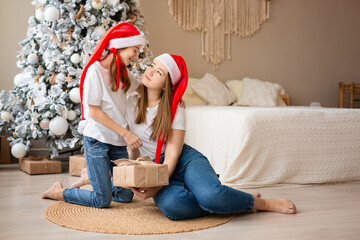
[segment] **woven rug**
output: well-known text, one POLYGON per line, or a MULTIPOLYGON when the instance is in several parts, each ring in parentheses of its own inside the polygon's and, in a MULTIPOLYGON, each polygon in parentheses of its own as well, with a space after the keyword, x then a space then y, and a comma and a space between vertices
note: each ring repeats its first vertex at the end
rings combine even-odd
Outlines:
POLYGON ((232 220, 235 216, 225 215, 212 215, 202 218, 178 221, 172 221, 166 218, 155 204, 152 199, 142 201, 134 199, 131 203, 120 203, 112 202, 109 208, 100 209, 73 204, 62 201, 59 201, 48 207, 45 213, 45 217, 50 221, 58 225, 69 228, 83 231, 103 233, 124 234, 142 235, 145 234, 167 234, 193 231, 210 228, 224 224, 232 220))

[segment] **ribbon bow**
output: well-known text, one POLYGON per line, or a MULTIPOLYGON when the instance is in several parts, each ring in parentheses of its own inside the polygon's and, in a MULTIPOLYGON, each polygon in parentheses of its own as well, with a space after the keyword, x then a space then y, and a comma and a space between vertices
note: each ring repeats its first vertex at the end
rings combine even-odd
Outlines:
POLYGON ((23 159, 35 161, 48 160, 48 157, 46 156, 29 156, 26 158, 23 159))
POLYGON ((146 157, 140 157, 135 160, 123 159, 119 159, 111 162, 113 162, 118 166, 124 166, 141 165, 150 165, 154 164, 149 156, 144 156, 146 157))
POLYGON ((113 168, 113 185, 117 187, 132 188, 144 188, 155 187, 169 185, 168 166, 166 165, 159 165, 152 162, 150 157, 146 156, 147 157, 141 157, 135 160, 124 159, 120 159, 113 161, 117 166, 113 168))
MULTIPOLYGON (((120 89, 119 88, 120 82, 119 73, 119 69, 120 67, 122 71, 124 76, 124 83, 122 89, 125 87, 126 83, 126 77, 125 70, 126 72, 125 66, 120 60, 120 59, 117 53, 117 49, 115 48, 111 48, 110 51, 116 59, 116 63, 117 67, 116 66, 117 72, 117 86, 116 90, 120 89)), ((109 72, 110 74, 111 61, 110 57, 109 60, 109 72)))

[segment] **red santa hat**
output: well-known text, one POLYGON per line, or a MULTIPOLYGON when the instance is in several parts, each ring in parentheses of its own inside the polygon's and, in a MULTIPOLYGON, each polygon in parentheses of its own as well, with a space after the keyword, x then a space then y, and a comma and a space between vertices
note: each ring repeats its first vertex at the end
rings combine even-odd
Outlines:
MULTIPOLYGON (((125 48, 138 45, 145 46, 145 39, 135 27, 131 24, 127 22, 123 22, 110 28, 101 38, 89 59, 89 60, 82 73, 80 81, 80 92, 82 115, 82 120, 85 120, 83 114, 83 107, 82 103, 83 97, 83 86, 87 71, 90 66, 101 58, 104 49, 108 49, 113 54, 116 59, 117 65, 117 80, 118 78, 117 87, 118 90, 119 86, 119 70, 121 69, 123 72, 128 70, 125 65, 121 62, 117 54, 117 49, 125 48)), ((124 87, 126 83, 126 78, 123 86, 124 87)))
MULTIPOLYGON (((186 89, 188 81, 188 74, 186 64, 184 60, 181 56, 168 54, 166 53, 155 58, 154 61, 158 60, 166 67, 170 75, 173 88, 173 93, 171 107, 171 122, 173 121, 178 105, 186 89)), ((163 144, 164 140, 159 137, 156 151, 155 160, 156 163, 160 163, 160 157, 163 144)))

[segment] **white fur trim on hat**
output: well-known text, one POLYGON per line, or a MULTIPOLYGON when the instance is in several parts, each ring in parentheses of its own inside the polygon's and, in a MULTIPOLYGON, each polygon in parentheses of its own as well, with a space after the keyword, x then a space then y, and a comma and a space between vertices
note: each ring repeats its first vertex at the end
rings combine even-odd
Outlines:
POLYGON ((181 73, 176 62, 175 61, 172 56, 166 53, 163 54, 155 58, 154 61, 158 60, 159 61, 163 64, 164 64, 168 71, 170 75, 172 83, 173 86, 177 84, 180 79, 181 75, 181 73))
POLYGON ((141 35, 137 35, 135 36, 128 37, 124 38, 121 38, 111 39, 108 44, 106 48, 109 49, 114 48, 119 49, 134 46, 140 45, 143 47, 145 44, 145 40, 143 36, 141 35))

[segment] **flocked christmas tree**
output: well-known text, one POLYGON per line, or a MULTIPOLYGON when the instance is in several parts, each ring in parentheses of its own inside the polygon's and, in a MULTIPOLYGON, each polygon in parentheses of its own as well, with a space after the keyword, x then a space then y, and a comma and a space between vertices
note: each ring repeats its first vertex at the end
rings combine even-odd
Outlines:
MULTIPOLYGON (((50 149, 50 157, 58 156, 60 150, 66 147, 74 148, 82 145, 83 136, 78 133, 77 129, 81 114, 79 88, 79 82, 82 71, 98 41, 104 32, 112 26, 121 22, 128 21, 135 25, 141 33, 145 35, 143 28, 143 18, 139 11, 136 1, 128 0, 35 0, 31 2, 35 7, 35 15, 29 18, 29 26, 26 39, 20 42, 22 49, 17 55, 18 59, 17 66, 23 70, 14 77, 14 90, 9 92, 1 91, 0 96, 0 108, 1 112, 0 131, 2 135, 8 134, 11 141, 12 152, 15 157, 22 157, 31 149, 31 139, 46 138, 46 142, 50 149)), ((140 53, 138 61, 133 63, 129 68, 138 77, 151 62, 151 53, 147 43, 140 53)))

